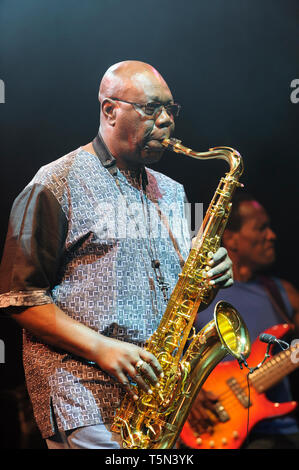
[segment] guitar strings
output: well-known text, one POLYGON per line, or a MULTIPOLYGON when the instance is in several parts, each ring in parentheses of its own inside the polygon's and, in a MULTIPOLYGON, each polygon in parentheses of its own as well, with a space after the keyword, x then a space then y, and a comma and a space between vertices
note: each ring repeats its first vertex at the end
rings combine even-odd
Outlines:
MULTIPOLYGON (((272 371, 273 375, 275 371, 275 366, 280 368, 281 367, 281 363, 274 360, 276 356, 273 356, 270 360, 266 362, 264 367, 269 367, 270 363, 273 368, 273 373, 272 371)), ((225 396, 227 395, 231 395, 233 393, 231 389, 227 388, 227 390, 219 394, 221 395, 217 395, 219 399, 225 400, 225 396)), ((246 379, 242 375, 242 378, 238 383, 241 387, 245 385, 246 379)), ((287 357, 288 356, 297 349, 299 345, 294 348, 290 348, 287 353, 287 357)), ((293 368, 291 364, 290 367, 290 372, 291 372, 293 368)), ((262 372, 262 368, 260 368, 259 371, 262 372)), ((284 364, 285 368, 288 364, 284 364)))

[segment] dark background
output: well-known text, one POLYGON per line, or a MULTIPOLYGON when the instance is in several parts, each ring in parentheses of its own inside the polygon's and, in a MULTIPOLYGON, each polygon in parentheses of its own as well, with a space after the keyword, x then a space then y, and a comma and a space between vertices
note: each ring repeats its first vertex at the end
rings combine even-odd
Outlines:
MULTIPOLYGON (((155 66, 165 78, 173 93, 175 100, 183 105, 175 134, 187 146, 201 152, 219 144, 237 148, 244 158, 245 171, 242 180, 247 190, 255 195, 269 211, 277 237, 277 260, 272 272, 290 281, 299 289, 297 236, 298 204, 298 123, 299 105, 291 102, 291 81, 299 76, 298 46, 299 8, 297 0, 151 0, 79 0, 0 0, 0 77, 5 83, 5 104, 0 104, 1 134, 1 173, 0 252, 3 247, 11 205, 14 199, 41 166, 92 140, 97 132, 99 123, 98 88, 102 75, 111 64, 126 59, 142 60, 155 66)), ((227 170, 226 163, 217 161, 199 162, 167 152, 161 162, 154 167, 184 184, 189 201, 209 203, 221 176, 227 170)), ((6 353, 5 364, 0 364, 1 391, 15 390, 23 384, 20 331, 10 320, 1 318, 0 338, 5 341, 6 353)))

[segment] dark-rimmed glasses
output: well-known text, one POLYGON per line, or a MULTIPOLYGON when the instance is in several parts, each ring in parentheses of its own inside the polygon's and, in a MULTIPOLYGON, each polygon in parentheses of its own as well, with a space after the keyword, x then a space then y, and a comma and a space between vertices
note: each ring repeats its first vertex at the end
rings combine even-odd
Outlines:
POLYGON ((138 107, 144 111, 144 112, 147 116, 156 118, 162 112, 162 108, 164 108, 169 116, 172 117, 177 117, 182 106, 177 103, 170 103, 165 105, 159 102, 149 102, 145 104, 135 103, 137 102, 132 102, 116 98, 112 97, 114 98, 110 98, 111 100, 118 101, 133 105, 138 107))

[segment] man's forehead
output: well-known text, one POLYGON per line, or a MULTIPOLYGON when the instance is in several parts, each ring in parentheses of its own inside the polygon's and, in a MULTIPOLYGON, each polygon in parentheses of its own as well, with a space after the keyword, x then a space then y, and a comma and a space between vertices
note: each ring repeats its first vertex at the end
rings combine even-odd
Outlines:
POLYGON ((166 83, 162 77, 157 73, 149 72, 140 72, 133 74, 127 82, 128 93, 137 95, 141 98, 143 96, 148 99, 157 101, 162 100, 172 99, 172 95, 166 83))

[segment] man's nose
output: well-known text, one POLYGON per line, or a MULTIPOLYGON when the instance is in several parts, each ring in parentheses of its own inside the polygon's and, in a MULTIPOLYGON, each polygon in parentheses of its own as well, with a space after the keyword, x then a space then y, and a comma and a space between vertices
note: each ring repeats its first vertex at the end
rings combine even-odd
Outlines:
POLYGON ((275 232, 271 229, 273 228, 268 227, 267 232, 267 238, 272 240, 276 240, 276 237, 277 239, 275 232))
POLYGON ((171 115, 170 116, 163 105, 162 108, 162 109, 158 116, 156 118, 155 123, 157 127, 168 127, 174 124, 174 119, 171 115))

